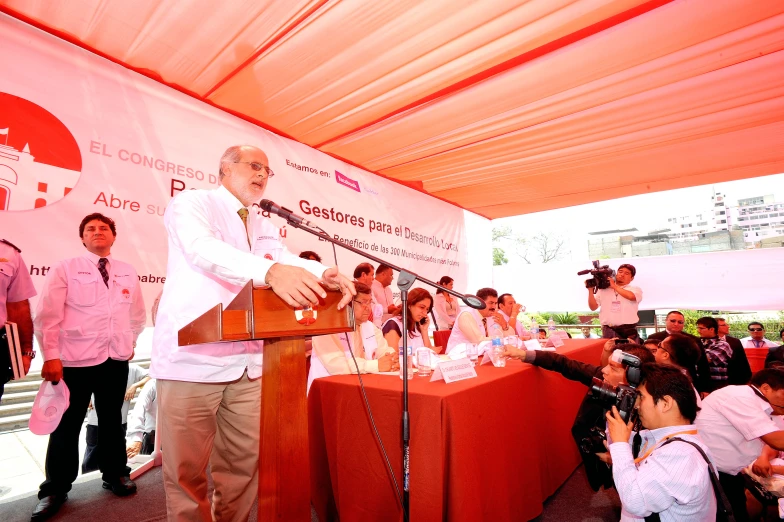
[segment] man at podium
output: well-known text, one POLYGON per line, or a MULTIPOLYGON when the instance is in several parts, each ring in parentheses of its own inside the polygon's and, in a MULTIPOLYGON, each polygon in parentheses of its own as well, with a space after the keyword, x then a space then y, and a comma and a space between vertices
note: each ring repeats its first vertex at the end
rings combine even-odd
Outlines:
POLYGON ((213 190, 191 190, 180 193, 168 205, 164 218, 168 239, 168 262, 166 279, 157 314, 150 373, 156 379, 160 412, 158 435, 161 439, 168 521, 219 520, 246 520, 257 495, 261 383, 263 342, 259 341, 215 343, 179 346, 177 331, 220 302, 227 305, 251 279, 257 284, 268 284, 276 294, 293 307, 318 303, 317 295, 326 296, 318 282, 339 286, 343 294, 339 308, 345 307, 356 293, 353 284, 336 269, 291 254, 282 243, 278 227, 262 215, 258 205, 269 179, 274 176, 265 153, 256 147, 244 145, 227 148, 220 161, 220 188, 213 190), (211 504, 207 496, 206 470, 208 462, 215 489, 211 504))

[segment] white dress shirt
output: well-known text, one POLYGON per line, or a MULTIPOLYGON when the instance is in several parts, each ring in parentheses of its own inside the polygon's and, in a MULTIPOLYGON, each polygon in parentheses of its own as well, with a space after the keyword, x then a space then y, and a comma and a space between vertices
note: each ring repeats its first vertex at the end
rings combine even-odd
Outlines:
MULTIPOLYGON (((523 337, 529 335, 527 330, 523 327, 519 319, 515 321, 515 332, 517 336, 523 337)), ((510 316, 505 313, 504 311, 499 308, 498 311, 509 324, 510 316)))
POLYGON ((144 433, 150 433, 156 429, 157 409, 157 400, 156 380, 151 378, 144 386, 137 399, 133 409, 128 415, 127 424, 126 440, 128 443, 135 442, 142 442, 144 433))
POLYGON ((638 312, 638 308, 643 296, 642 290, 638 287, 630 285, 620 287, 635 294, 636 301, 628 300, 619 294, 611 287, 597 291, 594 297, 600 307, 599 314, 600 324, 610 326, 615 326, 629 324, 635 324, 639 322, 638 312))
POLYGON ((178 331, 217 304, 228 305, 251 279, 258 285, 263 285, 268 270, 275 262, 302 267, 318 277, 328 268, 315 261, 304 260, 289 252, 282 243, 278 227, 265 217, 255 204, 249 210, 247 232, 237 212, 244 205, 224 187, 213 190, 192 190, 180 192, 169 204, 163 218, 168 235, 168 260, 166 280, 158 309, 153 339, 150 373, 153 378, 194 382, 227 382, 239 379, 247 368, 249 379, 261 377, 263 341, 210 343, 178 347, 178 331), (253 246, 249 248, 248 237, 253 246))
POLYGON ((708 447, 718 470, 734 476, 754 461, 760 454, 764 444, 760 437, 779 429, 771 417, 772 409, 767 401, 757 396, 749 385, 731 385, 719 389, 709 394, 703 401, 695 423, 702 439, 708 447))
POLYGON ((376 279, 374 279, 371 285, 372 296, 375 300, 376 303, 380 304, 383 309, 382 317, 377 317, 374 311, 373 322, 379 328, 393 315, 388 312, 388 307, 394 305, 394 297, 392 292, 391 285, 385 287, 376 279))
POLYGON ((477 343, 490 339, 485 329, 482 319, 482 315, 475 309, 468 307, 462 308, 455 322, 451 333, 449 339, 445 353, 449 354, 452 349, 460 344, 469 343, 477 343))
POLYGON ((695 425, 681 425, 639 432, 643 439, 640 456, 645 458, 636 465, 628 441, 611 443, 609 448, 612 458, 612 469, 615 486, 622 503, 621 522, 643 521, 645 517, 658 512, 662 522, 715 522, 717 505, 710 478, 708 465, 698 451, 688 443, 677 441, 661 446, 666 437, 674 436, 697 443, 710 458, 710 452, 697 434, 675 434, 680 432, 695 430, 695 425))
POLYGON ((65 367, 82 367, 99 365, 109 358, 122 361, 130 359, 135 341, 144 328, 146 321, 146 313, 137 273, 131 265, 107 256, 108 288, 98 269, 99 256, 88 252, 82 256, 65 260, 54 265, 47 275, 37 307, 34 321, 35 333, 45 361, 59 358, 65 367))
POLYGON ((749 348, 774 348, 779 346, 778 344, 765 338, 760 341, 760 346, 757 346, 757 344, 750 336, 740 339, 740 340, 744 349, 749 348))
POLYGON ((378 358, 395 351, 389 347, 381 331, 372 322, 368 321, 358 325, 352 335, 344 333, 313 337, 312 345, 311 364, 308 377, 307 388, 308 393, 313 381, 318 378, 326 377, 332 375, 341 375, 361 373, 379 373, 378 358))
MULTIPOLYGON (((417 349, 425 346, 423 337, 418 327, 416 327, 414 331, 414 335, 408 334, 407 346, 412 354, 416 354, 417 349)), ((397 332, 401 339, 398 343, 402 344, 402 329, 403 331, 402 318, 399 316, 395 316, 389 318, 384 324, 381 330, 384 335, 384 328, 386 328, 388 323, 392 322, 397 325, 399 332, 397 332)))
POLYGON ((19 302, 27 300, 35 296, 36 292, 29 272, 24 262, 16 249, 6 243, 0 242, 0 329, 4 326, 7 320, 7 311, 6 306, 8 302, 19 302))

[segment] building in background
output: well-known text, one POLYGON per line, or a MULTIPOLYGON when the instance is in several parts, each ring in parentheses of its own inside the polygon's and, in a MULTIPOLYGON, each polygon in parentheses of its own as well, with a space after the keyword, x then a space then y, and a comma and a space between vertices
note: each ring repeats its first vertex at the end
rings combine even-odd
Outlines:
POLYGON ((676 255, 756 248, 784 247, 784 202, 776 203, 773 194, 738 200, 737 206, 729 206, 725 194, 714 191, 710 203, 705 202, 705 207, 698 212, 667 218, 661 226, 648 232, 642 232, 634 228, 589 232, 588 247, 589 259, 604 259, 655 256, 660 255, 676 255))
POLYGON ((776 202, 773 194, 737 200, 738 205, 729 209, 729 221, 733 227, 742 230, 746 242, 758 248, 782 246, 784 242, 784 202, 776 202))

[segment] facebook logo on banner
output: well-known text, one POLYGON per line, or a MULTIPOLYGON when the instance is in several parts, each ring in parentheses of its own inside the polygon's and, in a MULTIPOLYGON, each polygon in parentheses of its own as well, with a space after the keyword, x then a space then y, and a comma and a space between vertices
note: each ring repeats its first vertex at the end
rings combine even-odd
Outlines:
POLYGON ((335 171, 337 183, 347 187, 358 192, 361 192, 360 187, 358 182, 344 175, 338 171, 335 171))

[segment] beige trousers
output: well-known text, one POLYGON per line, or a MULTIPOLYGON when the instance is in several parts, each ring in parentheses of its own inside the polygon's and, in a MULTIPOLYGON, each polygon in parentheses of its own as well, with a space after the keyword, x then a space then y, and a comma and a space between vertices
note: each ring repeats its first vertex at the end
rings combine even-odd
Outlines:
POLYGON ((257 497, 258 475, 261 379, 249 380, 246 372, 239 380, 227 383, 198 383, 164 380, 157 380, 157 391, 160 411, 158 435, 161 439, 165 492, 167 504, 167 517, 170 522, 213 521, 228 522, 247 521, 253 503, 257 497), (206 472, 208 461, 214 484, 212 507, 207 496, 207 479, 206 472))

